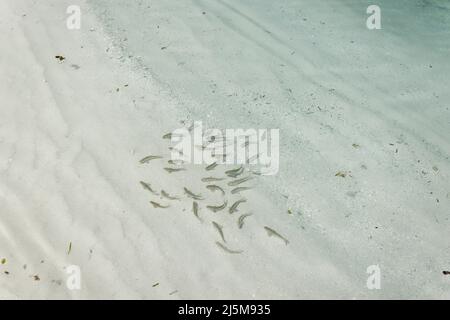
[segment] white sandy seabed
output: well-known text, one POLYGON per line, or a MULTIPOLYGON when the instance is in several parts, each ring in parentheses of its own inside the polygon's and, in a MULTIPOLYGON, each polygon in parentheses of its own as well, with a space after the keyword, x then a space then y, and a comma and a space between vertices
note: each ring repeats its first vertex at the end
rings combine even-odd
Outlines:
MULTIPOLYGON (((0 260, 0 297, 43 299, 113 298, 212 299, 224 298, 273 299, 321 298, 450 298, 450 278, 442 273, 450 268, 450 161, 450 62, 450 7, 447 1, 378 1, 382 11, 382 30, 368 30, 365 24, 368 1, 218 0, 155 1, 83 0, 1 0, 0 5, 0 260), (169 155, 163 135, 179 127, 182 120, 196 120, 215 128, 280 128, 280 170, 278 175, 255 177, 238 213, 210 212, 205 206, 222 202, 220 194, 207 191, 200 179, 207 175, 203 166, 188 165, 186 171, 170 174, 163 170, 169 155), (150 200, 168 203, 139 186, 141 179, 182 198, 167 209, 152 208, 150 200), (82 8, 81 30, 66 29, 66 7, 75 4, 82 8), (69 265, 80 266, 82 290, 69 290, 65 285, 69 265), (203 224, 191 212, 192 202, 183 193, 183 186, 204 195, 199 212, 203 224), (378 291, 366 288, 368 266, 379 265, 382 285, 378 291), (222 224, 227 247, 244 251, 233 255, 215 245, 220 237, 210 221, 222 224), (152 153, 166 157, 142 166, 138 160, 152 153), (267 234, 264 225, 273 228, 289 240, 289 244, 267 234), (241 230, 235 224, 239 213, 252 212, 241 230), (62 55, 67 59, 59 62, 54 55, 62 55)), ((240 195, 227 195, 230 204, 240 195)), ((218 168, 214 175, 232 167, 218 168)))

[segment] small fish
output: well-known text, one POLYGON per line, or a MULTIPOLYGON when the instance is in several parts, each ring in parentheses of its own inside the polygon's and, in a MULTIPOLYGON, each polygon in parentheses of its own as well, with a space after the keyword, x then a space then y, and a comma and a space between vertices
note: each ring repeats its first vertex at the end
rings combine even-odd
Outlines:
POLYGON ((72 249, 72 242, 70 242, 69 245, 67 253, 69 255, 71 253, 72 249))
POLYGON ((221 181, 225 179, 223 178, 207 177, 206 178, 202 178, 201 181, 204 182, 212 182, 221 181))
POLYGON ((289 243, 289 242, 286 238, 282 236, 276 231, 266 226, 263 228, 266 230, 269 237, 273 236, 277 237, 285 242, 286 245, 290 244, 289 243))
POLYGON ((162 136, 164 137, 161 138, 165 139, 169 139, 169 140, 173 138, 174 137, 183 137, 183 135, 182 134, 178 134, 168 133, 162 136))
POLYGON ((240 204, 245 202, 248 200, 244 199, 241 199, 237 201, 230 207, 229 212, 231 214, 237 211, 239 210, 237 209, 240 204))
POLYGON ((159 195, 158 193, 151 188, 150 184, 146 183, 142 181, 140 181, 140 183, 144 189, 148 190, 149 191, 155 195, 159 195))
POLYGON ((242 144, 241 145, 242 148, 246 147, 250 145, 250 143, 251 142, 247 141, 242 144))
POLYGON ((181 156, 185 155, 184 154, 182 150, 177 149, 173 147, 171 147, 167 148, 171 151, 175 151, 176 152, 181 156))
POLYGON ((208 140, 207 141, 211 143, 216 142, 220 142, 225 141, 226 143, 226 138, 222 136, 216 135, 218 136, 210 136, 208 140))
POLYGON ((226 159, 227 155, 225 154, 217 154, 216 152, 215 157, 215 158, 219 160, 223 163, 227 162, 226 161, 226 159))
POLYGON ((236 178, 243 173, 243 168, 242 171, 238 173, 228 174, 227 175, 227 176, 232 178, 236 178))
POLYGON ((228 181, 228 185, 231 186, 236 186, 252 179, 252 177, 250 176, 249 176, 229 182, 228 181))
POLYGON ((159 286, 159 283, 156 283, 152 285, 152 287, 156 287, 159 286))
POLYGON ((155 208, 168 208, 169 206, 170 205, 165 206, 153 201, 150 201, 150 202, 153 206, 155 208))
POLYGON ((161 190, 161 195, 166 198, 170 200, 179 200, 179 197, 174 197, 169 195, 168 193, 163 190, 161 190))
POLYGON ((168 173, 172 173, 181 171, 185 171, 187 169, 183 168, 166 168, 168 167, 164 168, 164 171, 165 169, 168 173))
POLYGON ((192 192, 186 188, 184 188, 185 194, 186 194, 191 198, 195 199, 196 200, 203 200, 203 197, 199 194, 197 195, 192 192))
POLYGON ((223 226, 222 226, 216 222, 214 221, 212 221, 213 226, 214 226, 219 233, 224 243, 225 242, 226 242, 223 232, 223 226))
POLYGON ((142 164, 144 164, 156 159, 160 159, 163 157, 159 156, 150 155, 145 157, 139 161, 142 164))
POLYGON ((240 250, 232 250, 227 247, 221 243, 217 241, 216 240, 216 245, 218 246, 226 252, 227 252, 231 254, 240 254, 244 251, 240 250))
POLYGON ((241 215, 238 219, 238 225, 239 229, 243 229, 242 228, 244 224, 244 219, 250 216, 252 216, 252 215, 250 212, 249 214, 245 214, 241 215))
POLYGON ((221 191, 222 194, 225 195, 225 191, 220 187, 216 185, 208 185, 205 187, 209 190, 213 192, 217 190, 220 191, 221 191))
POLYGON ((226 171, 225 174, 230 177, 235 178, 241 174, 243 173, 244 169, 242 166, 236 169, 226 171))
POLYGON ((200 219, 198 212, 199 210, 199 206, 197 202, 195 201, 194 200, 192 210, 195 216, 201 221, 201 217, 200 219))
POLYGON ((227 201, 225 201, 222 205, 218 206, 207 206, 207 208, 214 212, 217 212, 222 210, 226 208, 227 204, 227 201))
POLYGON ((212 170, 218 166, 217 162, 213 162, 212 164, 208 165, 205 169, 208 171, 212 170))
POLYGON ((242 165, 237 168, 225 171, 225 174, 232 174, 237 173, 243 170, 243 166, 242 165))
POLYGON ((168 160, 168 163, 172 165, 183 165, 184 163, 184 161, 182 160, 168 160))
POLYGON ((194 147, 198 150, 200 150, 201 151, 206 149, 206 146, 204 145, 195 145, 194 147))
POLYGON ((259 153, 253 156, 248 159, 248 163, 253 164, 253 162, 258 159, 259 159, 260 154, 259 153))
MULTIPOLYGON (((261 136, 261 141, 262 141, 266 140, 267 136, 267 130, 264 130, 263 134, 261 136)), ((289 89, 289 90, 293 91, 290 89, 289 89)))
POLYGON ((243 191, 249 190, 252 188, 248 187, 237 187, 231 190, 231 194, 234 194, 239 193, 243 191))
POLYGON ((64 56, 60 55, 56 55, 55 58, 62 62, 63 61, 66 59, 64 56))

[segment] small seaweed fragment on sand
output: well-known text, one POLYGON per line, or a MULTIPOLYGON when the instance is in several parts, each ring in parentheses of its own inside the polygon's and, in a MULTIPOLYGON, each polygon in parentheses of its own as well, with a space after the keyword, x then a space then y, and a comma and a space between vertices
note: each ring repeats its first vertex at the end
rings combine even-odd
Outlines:
POLYGON ((160 156, 151 155, 147 156, 143 158, 139 161, 142 164, 144 164, 156 159, 161 159, 162 157, 160 156))
POLYGON ((208 182, 206 183, 212 182, 223 181, 224 179, 224 178, 208 177, 204 177, 206 178, 202 178, 201 181, 204 182, 208 182))
POLYGON ((223 231, 223 226, 222 226, 216 222, 214 221, 212 221, 212 223, 215 228, 219 233, 224 243, 225 242, 226 242, 223 231))
POLYGON ((154 208, 169 208, 169 205, 165 206, 153 201, 150 201, 150 202, 154 208))
POLYGON ((203 197, 199 194, 195 194, 191 191, 185 187, 184 186, 184 191, 187 196, 195 200, 203 200, 203 197))
POLYGON ((348 173, 340 171, 336 173, 335 176, 338 176, 344 178, 348 175, 346 174, 348 173))
POLYGON ((239 217, 238 220, 238 225, 239 229, 243 229, 241 228, 243 227, 245 218, 250 217, 248 216, 252 216, 252 214, 250 213, 246 214, 244 214, 239 217))
POLYGON ((2 265, 5 265, 7 261, 6 258, 2 258, 0 261, 1 266, 2 265))
POLYGON ((232 170, 230 170, 226 171, 225 174, 230 177, 235 178, 241 174, 242 174, 244 170, 243 166, 240 167, 232 170))
POLYGON ((153 288, 159 286, 159 282, 156 283, 152 285, 153 288))
POLYGON ((339 171, 334 175, 336 176, 344 178, 348 176, 351 177, 352 177, 351 172, 351 171, 339 171))
POLYGON ((199 206, 197 202, 195 201, 194 200, 192 210, 195 216, 201 221, 201 218, 199 216, 199 206))
POLYGON ((265 226, 264 228, 266 231, 269 237, 275 236, 276 237, 284 241, 287 246, 289 243, 289 242, 285 237, 281 236, 278 232, 273 229, 269 227, 265 226))
POLYGON ((216 185, 208 185, 205 187, 209 190, 213 192, 218 191, 219 191, 224 195, 225 195, 225 191, 220 187, 216 185))
POLYGON ((242 203, 244 203, 248 200, 244 199, 241 199, 237 201, 230 207, 229 212, 231 214, 237 211, 238 211, 238 206, 242 203))
POLYGON ((237 187, 231 190, 231 194, 234 194, 249 190, 252 188, 249 187, 237 187))
POLYGON ((164 168, 164 171, 165 169, 168 173, 172 173, 181 171, 185 171, 187 169, 181 168, 166 168, 168 167, 164 168))
POLYGON ((67 254, 67 255, 71 255, 70 254, 72 250, 72 242, 70 242, 68 247, 67 254))
POLYGON ((175 290, 171 292, 170 291, 169 295, 173 295, 179 292, 177 291, 179 290, 175 290))
POLYGON ((158 193, 151 188, 150 184, 142 181, 140 181, 141 186, 146 190, 150 191, 151 193, 155 195, 159 195, 158 193))
POLYGON ((216 245, 226 252, 232 254, 240 254, 244 251, 240 250, 234 250, 230 249, 221 243, 217 241, 216 240, 216 245))
POLYGON ((163 190, 161 190, 161 195, 165 198, 171 200, 179 200, 179 197, 172 196, 165 191, 163 190))
POLYGON ((228 182, 228 186, 236 186, 248 181, 252 179, 252 177, 250 176, 249 176, 239 179, 228 182))
POLYGON ((34 275, 32 276, 34 280, 35 281, 40 281, 40 279, 39 275, 34 275))
POLYGON ((205 169, 208 171, 210 171, 214 169, 218 166, 217 162, 213 162, 212 164, 208 165, 205 169))
POLYGON ((223 201, 225 202, 221 205, 217 206, 210 206, 212 205, 207 206, 208 209, 214 212, 217 212, 222 210, 226 208, 227 204, 227 201, 223 201))

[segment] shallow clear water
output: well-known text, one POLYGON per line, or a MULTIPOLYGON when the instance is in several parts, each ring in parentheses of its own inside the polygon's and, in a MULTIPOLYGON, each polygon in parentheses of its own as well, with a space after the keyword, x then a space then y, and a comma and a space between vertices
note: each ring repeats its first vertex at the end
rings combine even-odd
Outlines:
MULTIPOLYGON (((450 84, 450 1, 378 1, 381 11, 382 30, 368 30, 366 25, 368 1, 224 1, 141 1, 131 4, 127 1, 95 1, 90 2, 117 46, 130 59, 137 71, 147 73, 178 100, 180 119, 200 120, 212 127, 227 128, 279 128, 281 136, 281 163, 279 175, 264 180, 262 190, 277 203, 281 211, 291 208, 302 213, 299 224, 315 231, 310 236, 318 240, 329 254, 345 260, 344 264, 369 264, 374 255, 380 258, 397 280, 404 277, 399 270, 405 265, 418 267, 428 254, 419 250, 409 257, 397 258, 397 245, 406 251, 414 229, 426 239, 428 231, 418 228, 419 221, 431 219, 430 212, 439 217, 440 224, 448 225, 448 191, 441 188, 446 185, 443 175, 427 183, 414 173, 428 170, 439 162, 440 173, 449 174, 450 96, 448 88, 450 84), (392 221, 397 214, 401 216, 399 224, 391 223, 381 233, 382 237, 375 241, 368 230, 378 223, 392 221), (439 207, 427 199, 431 191, 447 198, 439 207), (352 172, 352 179, 336 180, 335 173, 341 170, 352 172), (414 212, 414 218, 407 218, 407 212, 414 212), (362 146, 357 151, 352 145, 362 146)), ((415 289, 392 286, 392 292, 410 292, 415 289)))

